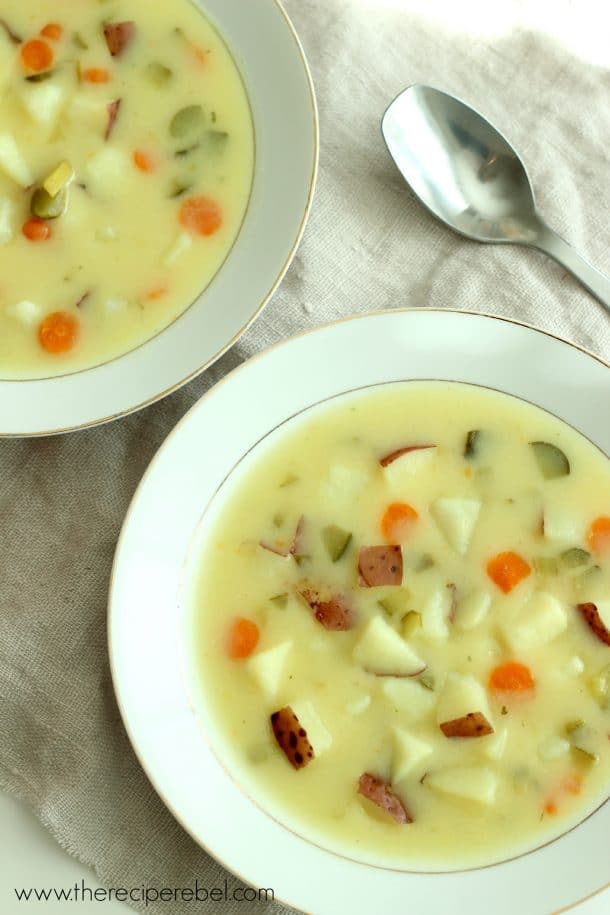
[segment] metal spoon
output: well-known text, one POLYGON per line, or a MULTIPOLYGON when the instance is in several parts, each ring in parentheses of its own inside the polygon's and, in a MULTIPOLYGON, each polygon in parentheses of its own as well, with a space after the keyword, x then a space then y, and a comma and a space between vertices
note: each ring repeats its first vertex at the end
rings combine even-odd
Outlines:
POLYGON ((536 209, 533 190, 525 167, 508 141, 479 113, 455 97, 428 86, 415 85, 406 89, 390 104, 383 117, 382 132, 390 154, 410 187, 432 214, 458 233, 480 242, 524 244, 543 251, 567 269, 610 311, 610 279, 595 269, 541 219, 536 209))

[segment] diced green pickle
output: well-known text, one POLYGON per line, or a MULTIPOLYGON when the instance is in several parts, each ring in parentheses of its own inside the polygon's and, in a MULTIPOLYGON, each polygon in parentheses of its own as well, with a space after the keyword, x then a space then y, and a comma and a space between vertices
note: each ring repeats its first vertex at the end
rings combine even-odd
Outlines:
POLYGON ((540 470, 545 479, 552 479, 564 476, 569 475, 570 471, 570 463, 563 451, 551 443, 539 441, 529 442, 532 449, 540 470))
POLYGON ((402 617, 410 611, 411 592, 407 588, 402 587, 395 588, 388 594, 378 601, 379 606, 392 617, 402 617))
POLYGON ((171 136, 182 141, 193 141, 202 134, 205 128, 205 116, 201 105, 189 105, 179 110, 171 120, 169 129, 171 136))
POLYGON ((570 548, 561 553, 559 560, 562 566, 567 569, 576 568, 587 564, 591 558, 590 554, 586 550, 579 548, 570 548))
POLYGON ((482 433, 481 430, 470 430, 467 434, 463 454, 465 458, 470 459, 476 458, 480 449, 482 433))
POLYGON ((281 513, 276 513, 272 519, 274 527, 279 528, 283 526, 285 522, 285 516, 281 513))
POLYGON ((171 69, 158 61, 153 61, 148 64, 145 71, 148 79, 157 87, 163 87, 169 82, 173 74, 171 69))
POLYGON ((324 546, 330 559, 334 563, 341 559, 344 555, 352 539, 352 534, 335 525, 329 525, 322 530, 322 538, 324 546))
POLYGON ((434 691, 435 685, 435 678, 430 672, 426 672, 419 676, 418 681, 423 687, 431 691, 434 691))
POLYGON ((567 722, 564 727, 565 734, 571 737, 573 736, 583 728, 585 723, 583 719, 574 719, 567 722))
POLYGON ((299 481, 299 477, 292 473, 288 473, 284 478, 280 484, 280 488, 284 488, 293 484, 299 481))
POLYGON ((596 764, 599 760, 599 755, 584 747, 577 745, 573 745, 571 748, 571 754, 574 761, 583 766, 589 767, 596 764))
POLYGON ((65 212, 67 205, 68 192, 66 187, 62 190, 53 198, 44 188, 37 188, 31 198, 30 209, 33 215, 43 219, 53 219, 59 217, 65 212))

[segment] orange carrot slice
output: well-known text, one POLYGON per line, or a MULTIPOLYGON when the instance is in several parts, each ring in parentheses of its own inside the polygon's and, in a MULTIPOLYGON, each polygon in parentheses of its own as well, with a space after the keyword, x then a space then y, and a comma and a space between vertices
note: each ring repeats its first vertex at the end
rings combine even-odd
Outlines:
POLYGON ((233 622, 230 628, 228 650, 229 656, 233 659, 243 659, 249 656, 255 649, 259 641, 260 635, 258 626, 251 620, 244 618, 236 618, 233 622))
POLYGON ((48 240, 52 234, 51 228, 47 222, 37 217, 32 217, 26 221, 22 227, 23 234, 28 240, 36 242, 48 240))
POLYGON ((610 555, 610 517, 606 516, 600 516, 593 521, 590 526, 587 537, 588 544, 592 552, 598 555, 610 555))
POLYGON ((529 668, 525 665, 516 661, 508 661, 494 668, 491 672, 489 678, 489 689, 495 692, 503 692, 522 693, 532 691, 535 687, 535 681, 529 668))
POLYGON ((215 233, 222 225, 222 215, 219 205, 211 198, 205 196, 189 197, 183 202, 179 212, 179 221, 183 227, 193 234, 204 236, 209 236, 215 233))
POLYGON ((161 284, 158 286, 154 287, 147 291, 144 295, 145 300, 150 301, 155 301, 161 298, 168 293, 168 288, 166 284, 161 284))
POLYGON ((153 157, 145 151, 141 150, 135 150, 133 154, 133 161, 136 167, 141 171, 145 173, 152 173, 155 169, 155 163, 153 157))
POLYGON ((73 348, 76 342, 78 334, 78 319, 66 312, 53 312, 45 317, 38 327, 38 337, 40 344, 45 351, 54 354, 59 354, 67 352, 73 348))
POLYGON ((63 29, 61 25, 54 23, 49 23, 43 27, 40 33, 43 36, 51 40, 55 41, 59 41, 61 38, 63 33, 63 29))
POLYGON ((54 56, 52 48, 45 42, 39 39, 33 39, 24 43, 21 47, 20 53, 22 64, 26 69, 38 72, 46 69, 51 66, 54 56))
POLYGON ((380 523, 380 527, 382 534, 387 541, 391 543, 400 543, 408 539, 414 525, 417 521, 419 517, 418 513, 413 507, 406 503, 395 502, 389 505, 382 516, 380 523))
POLYGON ((487 573, 492 580, 504 593, 508 593, 531 573, 531 567, 523 558, 516 553, 511 551, 507 551, 499 554, 488 561, 487 567, 487 573))
POLYGON ((108 70, 104 68, 87 68, 82 73, 82 79, 87 82, 94 84, 104 84, 110 81, 110 75, 108 70))

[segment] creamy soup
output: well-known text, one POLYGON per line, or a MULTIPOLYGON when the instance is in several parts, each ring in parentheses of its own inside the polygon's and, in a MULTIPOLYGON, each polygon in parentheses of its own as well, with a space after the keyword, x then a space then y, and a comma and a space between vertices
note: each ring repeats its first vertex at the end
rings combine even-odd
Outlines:
POLYGON ((403 383, 344 396, 291 421, 254 449, 213 501, 195 551, 192 594, 197 702, 205 709, 212 746, 240 785, 269 813, 312 841, 361 860, 397 867, 459 867, 487 863, 522 852, 566 831, 607 797, 610 772, 610 463, 592 444, 556 418, 531 405, 496 392, 450 383, 403 383))
POLYGON ((0 377, 42 377, 92 366, 121 354, 161 331, 194 300, 219 269, 239 231, 249 197, 253 171, 253 128, 246 93, 235 63, 218 33, 189 0, 153 3, 143 0, 40 0, 36 4, 4 0, 0 22, 0 330, 0 377))

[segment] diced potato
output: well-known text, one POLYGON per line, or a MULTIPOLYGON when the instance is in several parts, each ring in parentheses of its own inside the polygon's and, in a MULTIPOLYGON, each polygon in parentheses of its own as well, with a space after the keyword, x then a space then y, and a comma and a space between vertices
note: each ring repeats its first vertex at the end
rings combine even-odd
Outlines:
POLYGON ((257 653, 250 657, 246 663, 247 668, 262 690, 266 698, 273 698, 278 690, 288 654, 292 648, 293 642, 289 640, 257 653))
POLYGON ((504 727, 499 729, 495 733, 484 738, 482 738, 481 743, 485 753, 490 759, 497 760, 501 759, 506 749, 508 740, 508 728, 504 727))
POLYGON ((502 631, 507 642, 513 651, 520 652, 539 647, 553 640, 566 629, 568 621, 567 613, 555 596, 545 592, 539 591, 534 593, 517 614, 513 614, 502 623, 502 631))
POLYGON ((350 501, 369 485, 375 465, 369 466, 363 456, 354 453, 351 457, 345 457, 339 462, 334 463, 330 468, 326 479, 323 485, 326 496, 329 500, 350 501))
POLYGON ((34 179, 28 164, 20 150, 12 134, 8 133, 4 133, 0 135, 0 169, 6 173, 10 178, 23 188, 30 186, 34 179))
POLYGON ((42 186, 51 197, 56 197, 59 192, 68 185, 74 176, 74 171, 70 163, 65 160, 50 172, 44 180, 42 186))
POLYGON ((456 625, 465 630, 470 630, 476 627, 484 620, 488 613, 492 602, 492 598, 487 592, 480 590, 474 590, 459 600, 456 613, 456 625))
POLYGON ((467 552, 475 525, 481 509, 481 502, 477 500, 458 498, 442 498, 435 501, 431 507, 431 512, 434 518, 449 544, 458 554, 463 555, 467 552))
POLYGON ((400 491, 406 485, 412 485, 413 477, 426 469, 434 459, 437 452, 436 446, 409 451, 387 465, 383 470, 385 478, 393 490, 400 491))
POLYGON ((291 703, 291 707, 303 728, 306 730, 307 736, 314 750, 316 759, 332 745, 333 739, 330 733, 324 725, 312 703, 306 700, 296 701, 291 703))
POLYGON ((24 324, 30 326, 37 322, 41 319, 43 310, 41 306, 36 303, 29 300, 23 300, 18 303, 7 305, 5 309, 7 314, 24 324))
POLYGON ((6 244, 13 238, 13 224, 15 213, 15 205, 7 198, 0 200, 0 245, 6 244))
POLYGON ((399 728, 393 728, 394 741, 392 763, 392 782, 394 783, 401 780, 411 773, 413 769, 419 766, 433 751, 432 745, 422 740, 409 732, 399 728))
POLYGON ((426 665, 400 636, 381 616, 377 615, 370 620, 353 650, 353 659, 368 671, 377 675, 400 676, 412 676, 424 671, 426 665))
POLYGON ((63 111, 69 100, 71 92, 66 80, 60 80, 56 75, 54 78, 38 83, 31 83, 25 82, 20 92, 20 100, 31 118, 42 128, 49 132, 56 126, 63 111))
POLYGON ((104 304, 105 309, 110 313, 113 313, 123 311, 128 307, 129 303, 126 298, 118 296, 113 296, 107 298, 104 304))
POLYGON ((406 722, 415 722, 421 719, 431 712, 436 702, 437 698, 434 692, 425 688, 417 680, 401 679, 388 679, 383 683, 382 693, 395 709, 399 711, 406 722))
POLYGON ((583 535, 582 526, 570 510, 560 503, 556 504, 547 502, 544 507, 543 515, 544 523, 544 537, 548 540, 561 544, 572 545, 581 541, 583 535))
POLYGON ((453 596, 449 588, 442 586, 430 592, 421 609, 422 634, 431 639, 439 640, 448 638, 449 632, 448 622, 451 611, 453 596))
POLYGON ((180 232, 164 257, 164 264, 169 266, 175 263, 184 253, 190 249, 193 243, 192 236, 186 232, 180 232))
POLYGON ((579 676, 585 669, 585 665, 582 659, 579 656, 575 655, 570 657, 562 669, 562 673, 566 676, 573 677, 579 676))
POLYGON ((92 96, 81 92, 75 95, 67 108, 66 115, 69 120, 76 122, 83 131, 88 130, 102 138, 104 134, 108 118, 107 99, 97 93, 92 96))
POLYGON ((355 699, 346 705, 346 712, 352 716, 357 716, 363 713, 369 706, 371 702, 371 695, 365 694, 355 699))
POLYGON ((126 152, 110 145, 106 145, 90 158, 86 165, 85 176, 94 194, 98 194, 104 196, 118 197, 125 183, 129 180, 130 168, 130 161, 126 152))
POLYGON ((117 230, 112 226, 104 226, 97 229, 95 235, 96 240, 105 242, 114 241, 118 240, 119 234, 117 230))
POLYGON ((453 767, 428 773, 425 777, 424 784, 438 792, 477 802, 486 805, 492 805, 495 801, 497 786, 497 776, 487 767, 453 767))
POLYGON ((0 33, 0 89, 4 88, 10 77, 11 71, 13 69, 15 60, 15 51, 14 47, 9 41, 5 34, 0 33))
POLYGON ((538 755, 541 760, 545 762, 555 760, 568 753, 571 745, 569 741, 559 736, 553 735, 544 739, 538 746, 538 755))
POLYGON ((486 692, 483 686, 476 678, 455 673, 449 673, 447 677, 437 705, 437 720, 438 724, 459 719, 471 713, 479 712, 493 725, 486 692))

